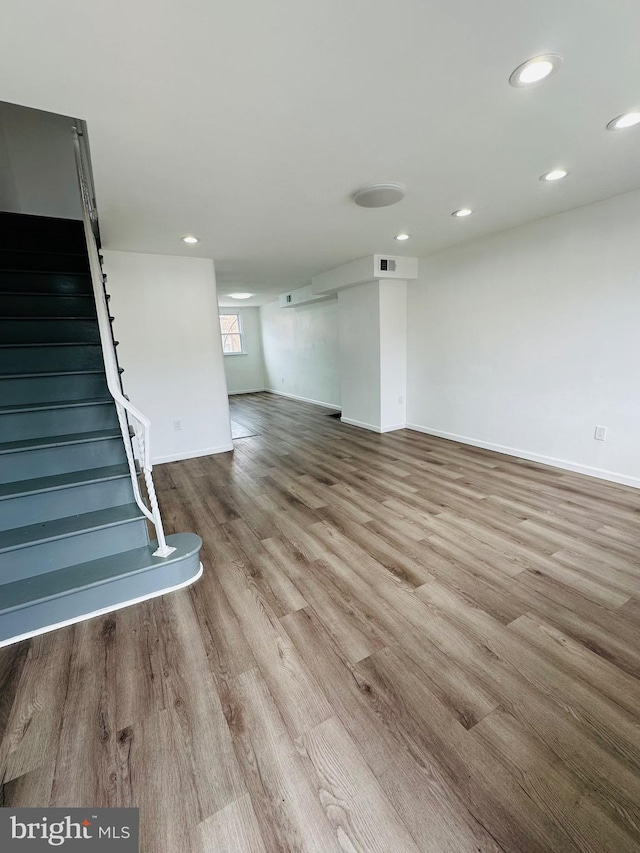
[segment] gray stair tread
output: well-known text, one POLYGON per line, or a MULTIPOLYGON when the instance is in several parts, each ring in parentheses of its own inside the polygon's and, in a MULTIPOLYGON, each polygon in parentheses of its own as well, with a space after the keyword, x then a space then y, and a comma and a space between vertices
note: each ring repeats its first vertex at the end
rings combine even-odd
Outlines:
POLYGON ((196 534, 175 534, 167 537, 168 544, 177 549, 169 557, 163 558, 152 556, 158 544, 152 541, 149 546, 92 561, 79 564, 44 574, 16 581, 0 586, 0 614, 50 599, 62 596, 128 576, 180 562, 193 556, 200 550, 202 543, 196 534))
POLYGON ((100 430, 48 437, 39 437, 23 440, 10 442, 0 443, 0 454, 24 450, 83 443, 100 440, 106 440, 121 437, 121 433, 119 429, 109 429, 107 430, 100 430))
MULTIPOLYGON (((56 347, 101 346, 100 342, 96 341, 76 341, 72 342, 38 342, 0 343, 0 348, 26 348, 49 347, 56 347)), ((67 318, 57 318, 59 321, 67 318)))
POLYGON ((0 532, 0 553, 91 531, 146 518, 136 504, 126 505, 105 509, 0 532))
MULTIPOLYGON (((0 379, 11 379, 34 378, 47 378, 57 376, 80 375, 93 375, 100 374, 104 375, 105 372, 103 368, 76 370, 75 369, 67 370, 29 372, 25 372, 9 374, 0 374, 0 379)), ((125 370, 119 367, 119 373, 122 374, 125 370)))
POLYGON ((53 315, 13 314, 11 315, 1 315, 0 320, 5 321, 52 321, 59 322, 74 321, 97 322, 96 317, 91 315, 82 316, 80 315, 53 315))
POLYGON ((5 414, 23 412, 46 410, 70 408, 83 407, 95 405, 105 405, 113 402, 113 398, 109 396, 107 397, 91 398, 63 401, 57 401, 42 403, 18 404, 6 406, 0 406, 0 415, 5 414))
POLYGON ((75 293, 71 294, 67 293, 62 293, 54 291, 37 291, 15 290, 1 290, 0 295, 7 296, 34 297, 39 297, 72 298, 70 299, 83 298, 93 298, 93 292, 82 293, 75 293))
POLYGON ((13 482, 0 485, 0 500, 57 490, 73 486, 78 486, 125 477, 129 477, 129 468, 127 464, 117 465, 72 472, 45 477, 13 482))

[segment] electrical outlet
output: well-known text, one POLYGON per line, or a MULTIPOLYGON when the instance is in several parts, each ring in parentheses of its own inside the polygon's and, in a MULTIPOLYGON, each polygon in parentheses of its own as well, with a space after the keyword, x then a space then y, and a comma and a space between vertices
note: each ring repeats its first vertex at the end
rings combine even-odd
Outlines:
POLYGON ((398 404, 402 405, 404 403, 404 399, 403 396, 399 396, 398 399, 398 404))
POLYGON ((281 379, 282 384, 284 384, 285 380, 285 379, 283 376, 281 379))
POLYGON ((607 428, 603 426, 596 426, 594 434, 594 439, 596 440, 605 441, 606 437, 607 428))
POLYGON ((182 429, 182 421, 180 420, 175 420, 173 423, 174 430, 177 431, 181 431, 182 429))

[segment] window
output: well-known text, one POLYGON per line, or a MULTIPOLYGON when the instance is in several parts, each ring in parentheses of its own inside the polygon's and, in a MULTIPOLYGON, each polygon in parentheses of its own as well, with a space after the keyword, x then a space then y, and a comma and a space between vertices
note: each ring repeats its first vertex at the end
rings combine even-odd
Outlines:
POLYGON ((239 314, 220 314, 220 326, 222 338, 223 352, 226 355, 245 354, 242 330, 241 319, 239 314))

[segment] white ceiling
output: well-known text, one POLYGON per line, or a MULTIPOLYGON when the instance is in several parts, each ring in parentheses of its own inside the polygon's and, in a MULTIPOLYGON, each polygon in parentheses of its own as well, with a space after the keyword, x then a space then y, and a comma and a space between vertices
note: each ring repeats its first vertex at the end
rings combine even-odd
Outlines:
POLYGON ((421 255, 455 243, 640 187, 640 127, 616 134, 604 130, 608 120, 640 104, 639 0, 491 0, 235 0, 109 0, 23 0, 6 6, 0 38, 0 99, 82 118, 88 121, 104 244, 111 249, 214 257, 221 293, 243 290, 277 293, 307 281, 314 274, 372 252, 421 255), (554 77, 532 89, 514 89, 507 84, 511 71, 526 58, 545 52, 561 53, 565 64, 554 77), (376 210, 356 208, 349 196, 361 184, 382 180, 402 181, 409 190, 398 206, 376 210), (538 175, 556 166, 570 168, 571 176, 556 184, 541 184, 538 175), (466 220, 451 219, 450 212, 464 205, 477 211, 466 220), (178 239, 189 232, 201 240, 191 249, 178 239), (392 237, 404 229, 414 236, 401 246, 392 237))

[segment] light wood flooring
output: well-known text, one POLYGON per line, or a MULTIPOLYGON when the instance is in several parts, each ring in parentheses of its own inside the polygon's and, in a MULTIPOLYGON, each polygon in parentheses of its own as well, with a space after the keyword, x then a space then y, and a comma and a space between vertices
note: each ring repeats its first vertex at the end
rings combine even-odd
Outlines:
POLYGON ((264 394, 232 398, 233 419, 255 435, 235 441, 235 452, 159 466, 154 471, 168 530, 195 530, 204 538, 204 576, 188 589, 0 651, 0 779, 4 806, 140 806, 143 853, 258 853, 282 851, 409 853, 549 853, 555 851, 640 852, 640 494, 635 490, 405 430, 381 436, 344 425, 320 408, 264 394))

